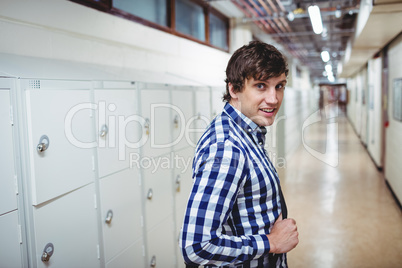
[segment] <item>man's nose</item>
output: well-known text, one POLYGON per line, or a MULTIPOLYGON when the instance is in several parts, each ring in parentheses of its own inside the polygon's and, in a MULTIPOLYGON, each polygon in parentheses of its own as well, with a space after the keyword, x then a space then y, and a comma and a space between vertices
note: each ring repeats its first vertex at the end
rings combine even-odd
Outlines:
POLYGON ((278 102, 276 89, 274 88, 268 88, 270 89, 266 90, 265 95, 265 102, 269 104, 276 104, 278 102))

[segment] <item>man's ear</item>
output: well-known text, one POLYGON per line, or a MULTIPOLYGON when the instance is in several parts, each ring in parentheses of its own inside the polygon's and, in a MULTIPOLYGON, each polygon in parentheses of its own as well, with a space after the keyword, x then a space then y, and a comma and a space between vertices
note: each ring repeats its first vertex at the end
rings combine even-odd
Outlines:
POLYGON ((232 99, 236 99, 238 98, 237 94, 238 93, 234 91, 234 88, 232 84, 230 83, 228 83, 229 91, 230 95, 232 99))

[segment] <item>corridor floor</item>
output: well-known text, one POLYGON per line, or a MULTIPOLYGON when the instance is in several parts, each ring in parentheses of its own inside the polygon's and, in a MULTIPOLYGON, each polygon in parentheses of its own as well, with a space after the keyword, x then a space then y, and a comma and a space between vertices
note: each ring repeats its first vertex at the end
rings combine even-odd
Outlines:
POLYGON ((304 144, 286 161, 286 168, 278 170, 289 211, 289 217, 294 218, 297 223, 299 234, 299 245, 292 251, 288 253, 288 263, 290 268, 367 268, 371 267, 382 268, 395 268, 402 267, 402 213, 386 185, 383 175, 379 172, 345 116, 339 115, 331 119, 314 123, 304 130, 304 144))

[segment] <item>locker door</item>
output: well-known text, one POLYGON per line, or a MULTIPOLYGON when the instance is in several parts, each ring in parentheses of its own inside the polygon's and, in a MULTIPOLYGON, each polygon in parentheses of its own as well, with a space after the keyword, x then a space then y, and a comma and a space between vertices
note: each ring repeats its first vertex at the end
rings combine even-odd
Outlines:
POLYGON ((173 190, 171 174, 171 170, 169 166, 164 166, 170 163, 171 159, 170 160, 171 155, 163 155, 165 156, 156 157, 148 161, 150 162, 143 162, 143 171, 144 177, 143 181, 146 196, 145 205, 146 229, 149 230, 162 221, 173 214, 173 190))
POLYGON ((113 258, 113 263, 121 263, 127 261, 122 267, 135 267, 138 260, 132 258, 126 259, 125 255, 120 255, 124 252, 133 244, 142 237, 142 229, 141 222, 142 212, 141 195, 139 182, 138 169, 135 168, 131 169, 127 169, 106 177, 100 180, 100 191, 103 225, 102 223, 105 253, 105 263, 110 262, 113 258), (118 261, 119 258, 123 258, 125 260, 118 261))
POLYGON ((147 239, 146 243, 147 247, 148 258, 147 263, 151 263, 153 255, 157 260, 157 267, 173 267, 176 258, 175 256, 174 245, 175 237, 174 239, 173 212, 173 200, 172 169, 161 163, 169 163, 170 159, 170 155, 162 155, 164 156, 154 157, 155 162, 149 166, 143 166, 143 172, 144 176, 143 180, 146 197, 145 204, 145 227, 147 239), (160 164, 155 164, 158 160, 160 164))
POLYGON ((98 257, 98 234, 96 216, 94 184, 91 184, 65 195, 45 205, 33 208, 34 224, 35 228, 36 262, 38 268, 43 267, 49 268, 54 267, 99 267, 100 263, 98 257), (42 261, 41 258, 45 249, 49 242, 53 245, 53 253, 48 261, 42 261))
POLYGON ((172 111, 173 133, 173 143, 175 143, 172 148, 176 151, 183 148, 188 147, 194 138, 192 138, 193 133, 188 132, 187 125, 189 123, 194 119, 193 91, 191 88, 178 88, 176 89, 172 89, 172 104, 173 106, 172 111))
POLYGON ((196 130, 195 135, 193 146, 195 146, 209 124, 211 120, 211 109, 210 92, 209 88, 196 88, 195 97, 195 113, 197 117, 197 120, 193 123, 196 123, 192 126, 195 126, 196 130))
MULTIPOLYGON (((92 148, 96 146, 93 136, 92 125, 93 120, 91 117, 95 109, 90 101, 90 95, 88 90, 72 89, 57 89, 75 85, 59 81, 60 85, 52 85, 52 90, 40 89, 27 89, 26 94, 27 114, 32 187, 32 196, 33 204, 36 205, 88 184, 94 180, 94 168, 92 148), (46 150, 37 150, 41 144, 45 144, 46 150)), ((41 81, 42 85, 47 81, 41 81)), ((87 84, 78 86, 89 86, 87 84)))
POLYGON ((169 152, 172 144, 171 129, 172 124, 170 115, 171 113, 169 92, 169 88, 160 86, 159 88, 152 87, 152 88, 141 89, 141 102, 142 118, 145 120, 143 126, 141 139, 142 138, 147 141, 142 148, 144 156, 156 156, 165 154, 169 152))
POLYGON ((16 180, 14 177, 15 173, 14 164, 14 152, 13 145, 12 128, 10 114, 11 109, 10 102, 10 94, 9 90, 0 89, 0 138, 2 142, 2 147, 0 151, 0 215, 17 209, 16 186, 16 180))
POLYGON ((9 268, 22 267, 22 263, 21 254, 19 232, 20 232, 18 222, 18 211, 14 211, 1 216, 0 217, 0 267, 9 268))
POLYGON ((134 267, 138 268, 143 267, 147 267, 150 265, 145 265, 144 253, 143 244, 143 240, 141 239, 139 240, 124 251, 117 257, 112 259, 110 262, 106 263, 106 268, 113 268, 134 267), (127 264, 131 264, 132 265, 127 265, 127 264))
POLYGON ((148 263, 147 267, 175 268, 177 267, 176 262, 175 248, 179 247, 178 246, 177 241, 174 237, 173 216, 169 217, 153 228, 147 233, 148 241, 148 263), (152 267, 151 263, 156 265, 152 267))
POLYGON ((139 151, 134 147, 139 147, 139 137, 138 133, 140 126, 139 116, 137 115, 136 92, 134 89, 121 90, 115 89, 106 89, 104 90, 95 90, 94 94, 95 98, 95 102, 98 106, 98 110, 96 120, 96 124, 98 144, 97 148, 99 177, 103 177, 107 175, 129 167, 129 163, 130 155, 139 151))
MULTIPOLYGON (((183 159, 184 161, 177 165, 174 170, 175 190, 175 239, 178 240, 179 236, 182 225, 184 221, 184 216, 189 196, 190 195, 193 183, 192 176, 192 160, 194 156, 194 147, 188 147, 174 153, 179 156, 179 159, 183 159)), ((178 247, 176 253, 177 253, 178 267, 184 267, 183 257, 179 248, 178 247)))

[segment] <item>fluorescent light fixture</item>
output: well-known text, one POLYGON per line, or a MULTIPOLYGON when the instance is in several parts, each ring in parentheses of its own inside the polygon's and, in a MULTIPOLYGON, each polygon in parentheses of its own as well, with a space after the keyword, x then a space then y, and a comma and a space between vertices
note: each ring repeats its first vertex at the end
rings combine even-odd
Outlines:
POLYGON ((328 51, 322 51, 321 53, 321 57, 324 62, 328 62, 330 60, 330 56, 328 51))
POLYGON ((328 63, 325 67, 326 72, 328 73, 332 73, 332 66, 329 64, 328 63))
POLYGON ((308 11, 312 25, 314 33, 317 34, 321 34, 323 30, 323 28, 321 16, 319 7, 317 5, 313 5, 308 7, 308 11))
POLYGON ((334 82, 335 80, 335 79, 333 75, 329 75, 328 78, 328 79, 330 82, 334 82))
POLYGON ((287 17, 289 21, 293 21, 295 17, 293 12, 289 12, 287 16, 287 17))

